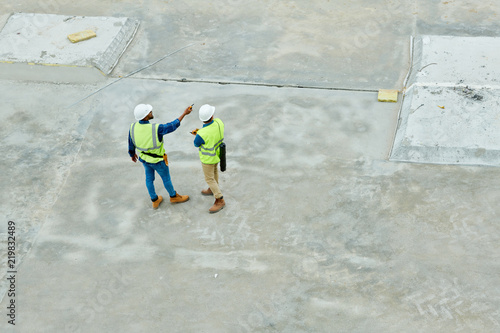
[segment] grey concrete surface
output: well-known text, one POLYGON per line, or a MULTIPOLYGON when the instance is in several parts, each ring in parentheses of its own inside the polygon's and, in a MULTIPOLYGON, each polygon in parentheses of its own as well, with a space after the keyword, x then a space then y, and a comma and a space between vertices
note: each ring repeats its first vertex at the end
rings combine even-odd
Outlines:
MULTIPOLYGON (((500 190, 499 168, 394 163, 387 160, 398 121, 399 104, 378 103, 375 89, 401 87, 409 65, 409 35, 416 34, 499 36, 496 20, 500 7, 497 2, 445 1, 189 1, 189 5, 180 1, 16 1, 6 0, 0 5, 3 13, 24 11, 65 15, 134 17, 142 22, 136 37, 110 77, 103 82, 61 83, 20 80, 0 80, 1 101, 1 211, 2 313, 1 332, 497 332, 500 328, 499 206, 500 190), (213 216, 206 212, 213 201, 198 194, 205 185, 190 130, 200 125, 195 114, 188 116, 177 131, 165 137, 174 186, 180 193, 192 195, 190 202, 179 205, 162 204, 156 212, 150 208, 142 167, 129 161, 126 139, 134 105, 143 101, 155 106, 156 122, 174 120, 188 104, 212 103, 226 124, 229 169, 220 177, 227 207, 213 216), (7 220, 16 222, 16 327, 8 324, 7 238, 7 220), (71 108, 66 107, 118 78, 192 42, 196 44, 137 75, 120 81, 71 108)), ((156 184, 161 196, 167 192, 156 184)))

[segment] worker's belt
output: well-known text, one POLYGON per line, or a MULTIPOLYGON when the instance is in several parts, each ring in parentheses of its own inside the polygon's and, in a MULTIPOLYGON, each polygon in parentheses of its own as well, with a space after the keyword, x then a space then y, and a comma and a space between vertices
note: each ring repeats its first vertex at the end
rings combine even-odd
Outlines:
POLYGON ((164 154, 163 156, 151 153, 146 152, 142 152, 142 153, 151 157, 158 158, 162 158, 167 166, 168 166, 168 161, 167 154, 164 154))
POLYGON ((151 153, 146 152, 142 152, 142 153, 151 157, 158 158, 163 158, 163 156, 151 153))

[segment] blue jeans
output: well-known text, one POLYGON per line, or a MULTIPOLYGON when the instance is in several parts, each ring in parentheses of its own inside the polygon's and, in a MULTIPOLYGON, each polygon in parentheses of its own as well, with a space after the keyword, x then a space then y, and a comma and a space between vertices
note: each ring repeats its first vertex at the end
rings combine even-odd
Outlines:
POLYGON ((152 201, 157 201, 158 197, 156 193, 154 185, 155 175, 155 170, 159 174, 161 178, 166 189, 171 197, 175 196, 176 192, 171 181, 168 167, 163 160, 159 162, 154 164, 150 163, 144 162, 143 163, 145 169, 146 179, 146 186, 152 201))

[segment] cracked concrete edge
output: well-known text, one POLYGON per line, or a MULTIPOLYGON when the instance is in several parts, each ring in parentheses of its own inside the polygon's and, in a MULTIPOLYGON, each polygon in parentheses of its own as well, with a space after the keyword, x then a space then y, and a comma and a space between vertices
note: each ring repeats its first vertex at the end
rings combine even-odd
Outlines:
POLYGON ((111 44, 101 56, 94 64, 94 66, 107 75, 111 73, 118 63, 120 59, 130 44, 133 40, 138 30, 140 23, 140 21, 128 18, 127 18, 125 22, 120 31, 111 44))
POLYGON ((423 44, 422 36, 412 36, 412 43, 411 47, 412 49, 411 64, 407 85, 409 82, 410 86, 408 89, 412 87, 417 81, 417 75, 422 68, 423 44))
POLYGON ((403 90, 403 95, 406 90, 408 82, 409 82, 410 76, 412 72, 413 65, 414 49, 414 36, 410 36, 409 45, 409 57, 410 55, 408 71, 403 82, 403 87, 402 92, 403 90))
POLYGON ((393 138, 393 143, 388 156, 388 161, 399 161, 398 158, 402 143, 405 137, 406 129, 408 118, 409 110, 405 110, 411 106, 411 101, 413 98, 413 84, 407 89, 405 89, 402 97, 396 125, 395 128, 393 138), (409 100, 409 102, 406 101, 409 100))
POLYGON ((479 166, 498 167, 500 164, 500 150, 486 150, 482 148, 472 149, 473 148, 453 147, 442 147, 438 146, 434 147, 421 146, 423 147, 413 146, 407 146, 399 145, 394 151, 389 161, 398 162, 423 163, 428 164, 451 165, 474 166, 479 166), (432 155, 441 157, 430 161, 424 158, 430 154, 428 153, 432 151, 432 155))
POLYGON ((409 64, 408 71, 403 82, 403 86, 401 90, 401 96, 400 106, 397 117, 397 122, 394 128, 393 138, 392 140, 393 144, 392 144, 386 159, 390 160, 396 145, 396 140, 398 136, 400 123, 402 115, 402 112, 408 89, 412 87, 407 88, 407 84, 408 84, 413 67, 414 49, 414 36, 410 36, 409 45, 409 64))
POLYGON ((266 82, 254 81, 231 81, 227 80, 223 81, 219 80, 208 80, 179 78, 155 78, 145 77, 134 75, 130 77, 133 79, 160 81, 169 82, 192 83, 212 84, 225 85, 255 86, 258 87, 285 88, 300 89, 323 90, 340 91, 353 92, 357 92, 378 93, 379 89, 346 88, 333 86, 321 86, 309 85, 270 83, 266 82))

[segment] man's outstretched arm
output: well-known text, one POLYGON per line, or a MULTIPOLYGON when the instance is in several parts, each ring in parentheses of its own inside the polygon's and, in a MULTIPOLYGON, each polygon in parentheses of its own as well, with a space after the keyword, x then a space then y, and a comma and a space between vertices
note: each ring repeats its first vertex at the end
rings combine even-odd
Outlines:
POLYGON ((192 110, 192 105, 186 108, 186 109, 180 117, 178 118, 179 122, 181 122, 185 116, 190 114, 192 110))
POLYGON ((158 134, 161 135, 165 135, 174 131, 179 127, 181 122, 186 115, 190 114, 192 110, 192 106, 188 106, 181 116, 173 121, 165 124, 160 124, 158 128, 158 134))

